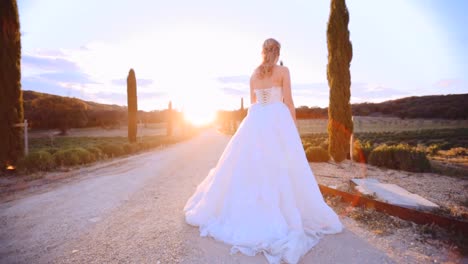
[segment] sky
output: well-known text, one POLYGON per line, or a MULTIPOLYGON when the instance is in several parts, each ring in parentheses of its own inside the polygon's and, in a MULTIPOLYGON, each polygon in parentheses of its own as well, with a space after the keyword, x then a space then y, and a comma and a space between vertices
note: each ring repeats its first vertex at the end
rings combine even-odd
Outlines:
MULTIPOLYGON (((147 111, 165 109, 171 99, 175 108, 183 111, 189 119, 200 122, 210 120, 218 109, 232 110, 240 107, 240 98, 244 97, 245 106, 249 107, 249 79, 252 72, 261 62, 261 45, 265 39, 273 37, 281 43, 281 59, 291 72, 293 98, 296 106, 327 106, 329 91, 326 74, 327 56, 326 32, 330 0, 294 0, 286 1, 244 0, 230 1, 208 0, 189 1, 145 0, 101 0, 64 1, 60 0, 18 0, 22 37, 22 90, 31 90, 111 104, 126 105, 126 78, 131 67, 136 71, 139 109, 147 111)), ((350 37, 353 47, 353 58, 351 64, 351 102, 377 102, 409 96, 468 93, 468 17, 468 0, 348 0, 350 37)))

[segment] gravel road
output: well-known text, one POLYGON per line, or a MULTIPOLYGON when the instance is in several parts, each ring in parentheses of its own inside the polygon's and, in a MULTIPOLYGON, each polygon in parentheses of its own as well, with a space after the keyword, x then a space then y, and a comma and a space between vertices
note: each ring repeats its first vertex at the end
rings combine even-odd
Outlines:
MULTIPOLYGON (((106 166, 96 165, 77 175, 74 180, 43 190, 33 191, 18 199, 0 204, 0 263, 267 263, 263 256, 248 257, 239 254, 229 255, 230 246, 209 238, 199 238, 198 229, 185 224, 182 210, 187 200, 201 181, 216 163, 230 137, 219 133, 212 129, 203 132, 195 138, 168 147, 163 149, 121 159, 106 166)), ((302 263, 393 263, 390 258, 363 238, 346 229, 342 233, 326 237, 303 258, 302 263)), ((345 225, 354 224, 348 218, 343 221, 345 225)))

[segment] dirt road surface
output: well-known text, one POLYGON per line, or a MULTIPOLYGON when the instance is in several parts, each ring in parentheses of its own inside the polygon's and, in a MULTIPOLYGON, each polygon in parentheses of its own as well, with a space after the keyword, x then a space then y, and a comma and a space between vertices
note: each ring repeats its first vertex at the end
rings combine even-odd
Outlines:
MULTIPOLYGON (((199 237, 198 229, 185 223, 182 211, 186 201, 194 191, 197 185, 215 165, 230 137, 219 133, 212 129, 203 132, 194 138, 163 149, 121 159, 106 166, 96 165, 75 176, 73 180, 50 188, 35 190, 20 198, 0 204, 0 263, 267 263, 263 256, 248 257, 240 254, 229 255, 230 246, 206 237, 199 237)), ((363 238, 346 229, 342 233, 325 237, 302 259, 301 263, 393 263, 390 258, 363 238)), ((346 226, 351 219, 343 219, 346 226)))

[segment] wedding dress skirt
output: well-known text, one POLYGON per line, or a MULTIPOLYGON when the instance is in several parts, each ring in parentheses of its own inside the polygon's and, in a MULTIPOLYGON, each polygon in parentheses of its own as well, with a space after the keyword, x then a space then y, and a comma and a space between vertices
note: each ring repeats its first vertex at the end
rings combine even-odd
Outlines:
POLYGON ((325 234, 334 234, 342 231, 343 227, 337 215, 325 202, 306 158, 297 129, 287 106, 282 102, 281 87, 274 87, 267 89, 256 89, 257 102, 250 107, 246 116, 230 140, 215 167, 210 170, 206 178, 200 183, 195 192, 184 207, 186 222, 191 225, 199 226, 201 236, 210 236, 231 245, 231 254, 238 252, 251 256, 262 252, 270 263, 297 263, 319 240, 325 234))

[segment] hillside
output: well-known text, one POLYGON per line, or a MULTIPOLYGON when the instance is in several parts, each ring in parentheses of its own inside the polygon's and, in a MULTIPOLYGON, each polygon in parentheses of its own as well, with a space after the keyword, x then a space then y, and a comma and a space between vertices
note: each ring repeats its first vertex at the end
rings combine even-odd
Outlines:
POLYGON ((23 100, 25 104, 31 103, 34 100, 46 97, 61 98, 65 100, 70 99, 78 100, 79 101, 85 104, 87 109, 89 110, 96 111, 113 111, 111 110, 118 111, 126 111, 126 107, 124 106, 120 106, 115 104, 109 105, 111 104, 103 104, 90 101, 85 101, 80 99, 68 97, 65 97, 51 94, 36 92, 37 91, 24 90, 23 93, 23 100))
MULTIPOLYGON (((415 96, 386 101, 379 103, 364 103, 352 104, 352 113, 356 116, 390 116, 404 118, 429 118, 452 119, 468 119, 468 94, 451 94, 448 95, 415 96)), ((328 118, 328 108, 324 108, 302 106, 297 109, 297 118, 328 118)))
MULTIPOLYGON (((127 110, 126 106, 103 104, 90 101, 86 101, 76 98, 67 97, 25 90, 23 93, 25 119, 28 119, 32 128, 37 129, 60 129, 65 132, 68 128, 87 127, 102 127, 107 128, 118 127, 127 122, 127 110)), ((149 112, 141 111, 138 112, 138 119, 145 123, 157 123, 162 122, 167 119, 167 109, 162 110, 157 110, 149 112)), ((175 111, 174 119, 180 118, 180 113, 175 111)))
POLYGON ((352 105, 354 115, 371 115, 377 113, 381 113, 385 115, 395 116, 403 118, 430 118, 453 119, 468 119, 468 94, 451 94, 448 95, 413 96, 394 100, 387 101, 380 103, 364 103, 352 105))

